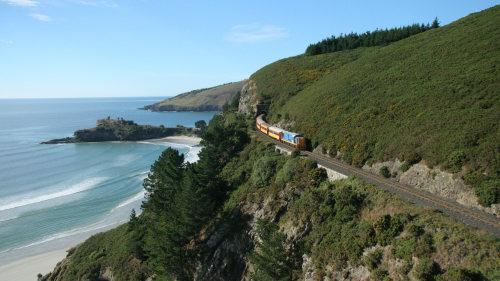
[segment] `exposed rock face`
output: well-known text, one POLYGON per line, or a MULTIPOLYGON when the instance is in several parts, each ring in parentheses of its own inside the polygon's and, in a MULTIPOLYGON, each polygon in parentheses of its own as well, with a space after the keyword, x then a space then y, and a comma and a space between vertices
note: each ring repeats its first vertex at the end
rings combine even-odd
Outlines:
MULTIPOLYGON (((484 207, 478 203, 478 199, 473 189, 467 186, 461 178, 445 171, 441 171, 438 167, 430 169, 425 165, 424 161, 418 164, 414 164, 408 171, 402 172, 399 168, 404 164, 399 159, 378 163, 376 163, 371 166, 365 164, 362 169, 378 175, 380 174, 380 169, 385 165, 391 173, 397 173, 395 179, 404 184, 413 187, 417 189, 424 190, 455 201, 460 204, 470 207, 476 208, 490 214, 500 217, 500 204, 494 204, 489 207, 484 207)), ((330 157, 328 153, 322 153, 322 148, 320 144, 312 153, 330 157)), ((342 154, 338 152, 334 159, 342 160, 342 154)))
POLYGON ((318 163, 318 168, 324 168, 327 172, 328 179, 331 181, 347 178, 348 176, 335 171, 323 166, 319 164, 318 163))
POLYGON ((254 114, 256 111, 256 106, 258 103, 256 90, 257 86, 252 80, 248 80, 248 81, 243 87, 241 91, 241 95, 240 97, 238 113, 244 114, 246 115, 252 112, 252 110, 254 114))
POLYGON ((500 217, 500 204, 494 204, 490 207, 485 207, 480 205, 473 189, 467 187, 460 177, 454 177, 453 174, 443 171, 438 168, 429 169, 424 163, 414 164, 409 170, 404 173, 398 169, 404 164, 398 159, 394 159, 396 160, 373 164, 371 167, 365 164, 362 169, 378 175, 380 170, 383 166, 389 167, 388 168, 391 173, 397 172, 397 175, 395 179, 402 183, 420 190, 424 190, 455 201, 463 205, 476 208, 500 217))

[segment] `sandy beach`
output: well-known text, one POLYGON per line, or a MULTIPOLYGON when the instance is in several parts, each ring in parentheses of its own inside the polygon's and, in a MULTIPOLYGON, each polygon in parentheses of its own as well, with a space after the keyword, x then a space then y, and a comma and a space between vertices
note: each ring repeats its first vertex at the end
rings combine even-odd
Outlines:
POLYGON ((59 250, 34 256, 23 259, 9 264, 0 266, 0 280, 36 281, 37 279, 37 273, 46 274, 52 271, 58 262, 60 262, 67 254, 66 250, 59 250))
MULTIPOLYGON (((5 265, 0 265, 0 280, 33 281, 37 280, 37 274, 41 273, 43 276, 53 270, 57 263, 61 261, 66 255, 66 249, 55 249, 55 251, 39 254, 21 259, 5 265)), ((144 142, 155 143, 168 143, 185 144, 195 148, 193 148, 193 160, 197 160, 197 154, 202 147, 193 147, 199 144, 202 138, 183 136, 171 136, 163 138, 144 141, 144 142)), ((80 243, 83 241, 75 241, 74 246, 80 243)))
POLYGON ((147 140, 144 142, 166 142, 175 143, 192 144, 196 145, 200 143, 201 139, 201 138, 196 137, 180 136, 171 136, 163 138, 147 140))

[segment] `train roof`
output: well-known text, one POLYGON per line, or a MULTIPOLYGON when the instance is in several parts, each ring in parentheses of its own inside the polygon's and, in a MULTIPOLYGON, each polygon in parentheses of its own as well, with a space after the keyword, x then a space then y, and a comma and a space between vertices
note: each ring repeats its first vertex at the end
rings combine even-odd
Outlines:
POLYGON ((285 134, 288 134, 292 136, 293 137, 303 137, 303 135, 298 133, 288 131, 284 130, 281 131, 285 134))
POLYGON ((270 126, 269 129, 275 131, 279 133, 285 131, 282 129, 274 126, 270 126))

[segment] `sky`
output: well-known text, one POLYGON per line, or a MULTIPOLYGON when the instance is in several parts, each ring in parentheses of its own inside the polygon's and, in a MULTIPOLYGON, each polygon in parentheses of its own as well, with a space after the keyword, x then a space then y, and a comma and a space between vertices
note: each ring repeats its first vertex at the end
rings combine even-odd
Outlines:
POLYGON ((379 28, 399 27, 416 23, 432 23, 436 15, 443 26, 470 14, 500 4, 500 0, 440 0, 428 1, 342 0, 318 1, 270 0, 234 1, 118 0, 0 0, 0 98, 54 98, 172 96, 189 91, 247 79, 254 72, 275 61, 304 53, 308 45, 328 37, 353 32, 361 33, 379 28))

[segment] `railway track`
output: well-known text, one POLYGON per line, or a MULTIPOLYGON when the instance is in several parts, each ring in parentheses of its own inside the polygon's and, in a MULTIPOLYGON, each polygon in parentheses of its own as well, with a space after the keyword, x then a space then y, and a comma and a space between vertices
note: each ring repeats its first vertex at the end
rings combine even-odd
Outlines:
MULTIPOLYGON (((470 208, 463 206, 456 202, 422 191, 413 188, 395 181, 371 173, 331 158, 306 151, 301 151, 301 153, 315 160, 320 164, 343 174, 350 175, 354 175, 379 187, 390 191, 407 199, 415 204, 435 208, 453 217, 463 223, 477 227, 486 231, 500 238, 500 219, 492 215, 470 208)), ((258 131, 261 136, 281 147, 291 149, 291 148, 268 136, 258 131)))

